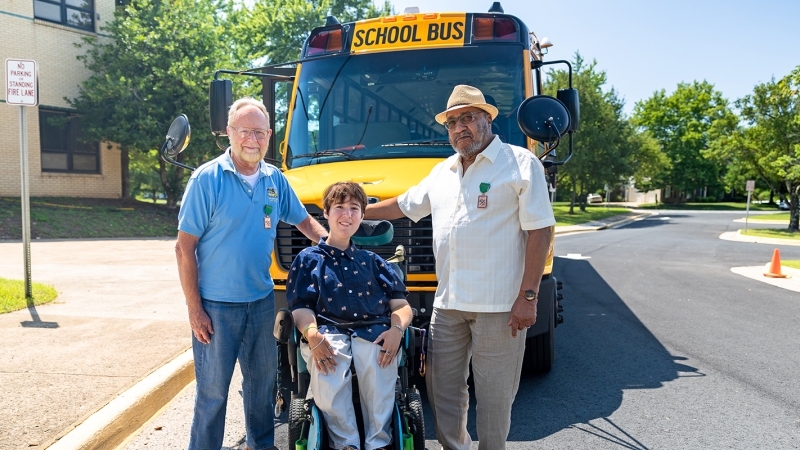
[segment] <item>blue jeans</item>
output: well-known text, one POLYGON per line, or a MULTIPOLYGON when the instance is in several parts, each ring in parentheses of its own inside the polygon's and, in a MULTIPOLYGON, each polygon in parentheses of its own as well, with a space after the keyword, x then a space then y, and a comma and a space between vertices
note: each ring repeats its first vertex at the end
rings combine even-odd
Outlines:
POLYGON ((275 318, 274 305, 274 294, 270 293, 266 298, 248 303, 236 303, 202 300, 203 307, 211 320, 214 333, 209 344, 202 344, 192 335, 196 381, 196 395, 189 450, 219 450, 223 442, 226 407, 230 385, 237 358, 243 375, 242 386, 246 431, 246 444, 253 450, 270 449, 274 444, 273 403, 272 398, 276 372, 277 348, 272 332, 275 318))

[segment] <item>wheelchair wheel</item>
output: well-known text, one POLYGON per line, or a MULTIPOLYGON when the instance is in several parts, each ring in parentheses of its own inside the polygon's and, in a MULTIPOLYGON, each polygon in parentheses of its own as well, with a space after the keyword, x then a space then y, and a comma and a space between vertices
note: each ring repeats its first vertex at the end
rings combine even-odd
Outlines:
POLYGON ((295 449, 295 442, 300 439, 301 439, 302 427, 305 418, 304 399, 300 398, 293 398, 290 403, 288 422, 288 449, 295 449))
POLYGON ((408 418, 410 431, 413 437, 414 446, 414 450, 425 450, 425 436, 424 421, 421 398, 419 393, 415 389, 409 391, 407 395, 407 404, 408 418))

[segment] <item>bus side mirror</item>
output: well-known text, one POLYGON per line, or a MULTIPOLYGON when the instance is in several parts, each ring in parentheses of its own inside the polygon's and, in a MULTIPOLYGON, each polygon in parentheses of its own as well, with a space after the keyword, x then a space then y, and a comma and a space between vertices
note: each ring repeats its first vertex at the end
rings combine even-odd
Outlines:
POLYGON ((165 141, 160 150, 160 155, 163 160, 177 166, 192 171, 196 169, 175 160, 175 158, 188 146, 190 139, 191 131, 188 118, 185 114, 181 114, 174 119, 167 133, 165 141))
POLYGON ((570 114, 570 123, 569 132, 573 132, 578 131, 580 118, 580 107, 578 90, 573 88, 566 89, 561 89, 557 91, 557 99, 564 103, 570 114))
POLYGON ((215 80, 210 82, 209 91, 209 109, 211 132, 216 136, 223 135, 227 135, 226 126, 227 128, 228 111, 232 103, 232 85, 231 80, 227 79, 215 80))
POLYGON ((527 98, 519 107, 517 120, 520 128, 528 137, 537 141, 546 143, 560 140, 560 138, 570 131, 570 113, 566 105, 560 100, 550 96, 540 95, 527 98))
POLYGON ((169 158, 174 158, 188 146, 190 139, 191 132, 188 118, 185 114, 181 114, 174 119, 167 133, 164 145, 164 151, 169 158))

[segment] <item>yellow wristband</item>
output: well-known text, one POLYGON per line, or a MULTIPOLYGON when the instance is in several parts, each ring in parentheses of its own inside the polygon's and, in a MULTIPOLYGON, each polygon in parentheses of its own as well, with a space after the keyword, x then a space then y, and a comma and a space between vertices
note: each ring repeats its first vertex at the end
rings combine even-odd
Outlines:
POLYGON ((312 328, 317 329, 318 329, 316 325, 315 324, 311 324, 304 328, 302 332, 303 336, 306 336, 307 331, 312 328))

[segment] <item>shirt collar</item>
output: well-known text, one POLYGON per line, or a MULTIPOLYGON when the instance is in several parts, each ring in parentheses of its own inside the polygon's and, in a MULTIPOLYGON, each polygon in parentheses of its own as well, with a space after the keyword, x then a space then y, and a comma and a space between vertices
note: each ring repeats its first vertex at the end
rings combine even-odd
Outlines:
POLYGON ((319 247, 328 254, 334 256, 338 254, 339 257, 343 254, 347 256, 351 259, 354 259, 354 254, 356 250, 355 246, 351 241, 347 249, 343 251, 326 243, 327 237, 322 237, 318 243, 318 247, 319 247))
MULTIPOLYGON (((502 146, 502 142, 497 134, 489 144, 476 158, 476 162, 483 157, 489 160, 493 164, 498 155, 502 146)), ((458 164, 460 160, 460 155, 456 152, 455 158, 453 159, 453 163, 450 168, 452 170, 457 170, 458 164)))

